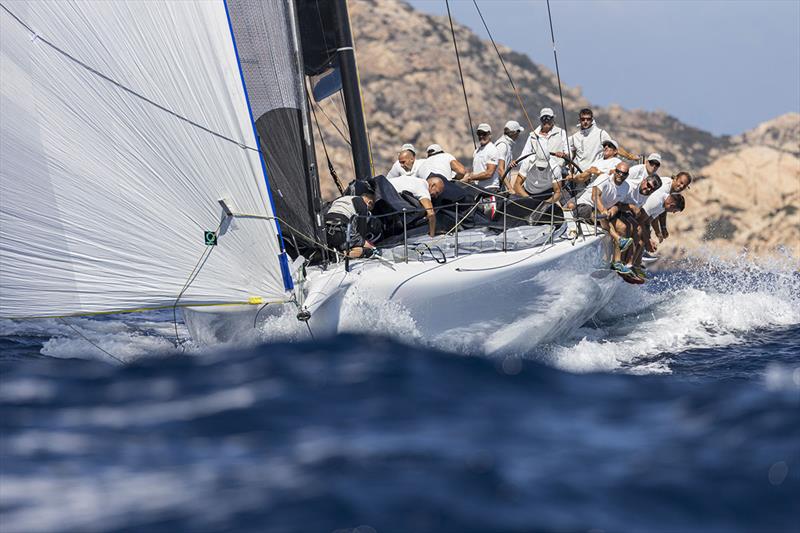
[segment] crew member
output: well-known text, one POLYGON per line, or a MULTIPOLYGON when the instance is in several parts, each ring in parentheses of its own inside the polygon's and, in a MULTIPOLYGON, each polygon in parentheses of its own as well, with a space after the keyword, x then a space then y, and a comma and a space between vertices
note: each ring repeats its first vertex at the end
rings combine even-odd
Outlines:
POLYGON ((427 158, 421 162, 416 173, 418 178, 425 179, 432 174, 436 174, 443 177, 447 180, 459 179, 463 178, 467 171, 463 164, 458 161, 454 156, 449 153, 445 152, 441 146, 437 144, 433 144, 427 147, 427 158))
POLYGON ((488 190, 493 191, 499 190, 499 176, 497 172, 498 162, 498 153, 494 143, 491 141, 491 128, 487 123, 478 124, 476 131, 479 143, 473 154, 473 162, 472 171, 465 175, 463 179, 466 183, 475 182, 479 185, 488 190))
MULTIPOLYGON (((516 120, 510 120, 505 124, 503 135, 494 142, 498 155, 497 174, 502 178, 506 171, 510 168, 513 157, 513 147, 524 128, 516 120)), ((505 188, 513 191, 513 184, 509 178, 506 178, 505 188)))
POLYGON ((577 205, 573 212, 574 217, 585 221, 598 222, 611 236, 617 245, 613 250, 612 268, 623 274, 631 274, 631 269, 622 263, 621 255, 634 243, 631 238, 621 236, 615 227, 614 222, 620 211, 617 204, 628 195, 629 184, 625 182, 629 175, 629 167, 627 163, 621 162, 608 173, 596 179, 581 195, 577 201, 577 205))
POLYGON ((416 159, 416 151, 413 145, 408 143, 403 145, 394 164, 386 175, 387 178, 402 176, 410 176, 415 175, 422 161, 416 159))
POLYGON ((326 227, 328 245, 340 251, 345 251, 349 248, 349 257, 354 258, 362 257, 369 258, 375 251, 375 247, 363 237, 367 234, 367 218, 374 207, 375 199, 374 193, 367 192, 357 196, 343 196, 333 201, 324 216, 326 227), (348 237, 348 225, 349 227, 349 240, 348 237))
POLYGON ((394 178, 388 180, 398 192, 410 192, 420 203, 426 212, 426 216, 429 228, 429 234, 431 237, 435 236, 436 226, 436 221, 435 212, 432 204, 432 200, 439 196, 444 190, 444 176, 437 174, 432 174, 424 181, 412 176, 402 176, 394 178))
MULTIPOLYGON (((513 162, 514 167, 518 161, 524 174, 532 167, 541 167, 544 162, 555 181, 561 178, 561 170, 567 150, 567 139, 566 132, 556 125, 554 113, 551 108, 543 108, 540 112, 540 125, 530 134, 525 146, 518 160, 513 162)), ((518 176, 514 186, 517 190, 516 183, 521 183, 524 178, 518 176)))

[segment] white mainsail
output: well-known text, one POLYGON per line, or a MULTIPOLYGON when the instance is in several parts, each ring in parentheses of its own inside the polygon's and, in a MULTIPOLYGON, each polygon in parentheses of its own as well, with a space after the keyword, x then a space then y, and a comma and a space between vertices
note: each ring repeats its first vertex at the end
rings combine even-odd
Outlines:
POLYGON ((0 317, 55 316, 172 306, 200 262, 203 266, 179 301, 183 305, 285 301, 290 287, 268 189, 224 1, 121 2, 4 2, 0 12, 0 317), (217 247, 206 247, 203 232, 219 230, 217 247), (235 213, 249 216, 226 217, 220 199, 235 213))

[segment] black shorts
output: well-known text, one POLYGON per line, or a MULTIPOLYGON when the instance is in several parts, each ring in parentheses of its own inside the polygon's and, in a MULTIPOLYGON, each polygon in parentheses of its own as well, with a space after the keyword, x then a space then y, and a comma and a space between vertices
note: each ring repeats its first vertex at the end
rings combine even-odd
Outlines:
POLYGON ((577 219, 585 220, 590 222, 594 220, 594 210, 593 206, 586 204, 578 204, 573 211, 573 217, 577 219))

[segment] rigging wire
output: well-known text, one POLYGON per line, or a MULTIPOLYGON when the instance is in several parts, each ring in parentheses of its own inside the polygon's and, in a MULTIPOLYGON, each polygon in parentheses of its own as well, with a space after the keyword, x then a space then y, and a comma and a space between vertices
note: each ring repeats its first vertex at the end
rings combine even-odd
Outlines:
POLYGON ((344 188, 336 170, 330 158, 322 131, 318 119, 315 109, 311 102, 310 96, 308 92, 306 92, 307 101, 312 113, 323 148, 325 156, 327 161, 329 173, 341 195, 344 195, 344 188))
POLYGON ((478 5, 477 0, 473 0, 473 3, 485 28, 502 66, 514 92, 521 109, 522 110, 529 125, 531 131, 533 131, 534 126, 529 116, 516 86, 508 69, 500 52, 478 5))
POLYGON ((572 155, 572 149, 569 145, 569 141, 570 137, 567 133, 567 124, 564 104, 562 86, 560 77, 559 66, 557 57, 556 44, 552 19, 550 5, 550 0, 546 0, 550 31, 557 77, 560 101, 561 111, 567 143, 568 154, 572 155))
POLYGON ((123 365, 126 364, 124 360, 115 356, 101 347, 90 339, 80 331, 72 325, 67 322, 63 317, 58 318, 58 320, 71 329, 91 345, 110 357, 123 365))
POLYGON ((454 48, 456 56, 460 79, 461 84, 464 96, 468 119, 468 129, 470 137, 473 143, 473 147, 477 150, 477 145, 473 131, 473 126, 465 83, 459 54, 455 32, 449 4, 449 0, 445 0, 454 48))

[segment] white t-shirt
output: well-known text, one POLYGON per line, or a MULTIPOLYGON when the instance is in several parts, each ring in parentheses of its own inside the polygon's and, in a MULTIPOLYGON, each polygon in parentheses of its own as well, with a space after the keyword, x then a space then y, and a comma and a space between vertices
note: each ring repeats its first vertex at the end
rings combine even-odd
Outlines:
POLYGON ((425 179, 432 173, 435 173, 445 177, 446 179, 451 180, 455 177, 455 173, 451 168, 450 163, 456 159, 450 153, 442 152, 422 160, 420 165, 416 173, 418 178, 425 179))
POLYGON ((628 181, 633 184, 634 182, 638 185, 642 180, 648 176, 647 170, 645 164, 638 164, 630 167, 628 181))
POLYGON ((567 140, 566 133, 560 128, 555 126, 546 134, 541 135, 541 126, 538 126, 529 136, 521 154, 520 158, 531 153, 536 153, 525 160, 531 159, 531 166, 534 166, 534 161, 541 161, 548 162, 550 167, 559 171, 564 162, 563 159, 550 155, 551 152, 567 152, 567 140))
POLYGON ((601 129, 593 122, 590 128, 580 130, 571 136, 569 140, 570 148, 575 150, 575 154, 574 161, 583 172, 599 159, 602 159, 602 155, 603 151, 602 142, 610 140, 610 136, 605 130, 601 129))
POLYGON ((427 180, 423 180, 413 176, 399 176, 398 177, 387 179, 398 192, 411 192, 417 200, 423 199, 431 200, 431 197, 428 188, 427 180))
MULTIPOLYGON (((497 165, 498 161, 498 153, 494 143, 491 141, 485 145, 479 145, 475 150, 473 154, 473 160, 472 173, 480 173, 485 171, 489 165, 497 165)), ((496 168, 491 178, 475 182, 479 185, 485 188, 499 188, 499 176, 496 168)))
POLYGON ((406 171, 402 166, 399 161, 395 161, 389 172, 386 175, 387 178, 391 178, 401 176, 416 176, 418 170, 422 162, 423 161, 419 159, 415 159, 415 160, 410 171, 406 171))
MULTIPOLYGON (((622 160, 616 157, 612 157, 608 159, 600 159, 593 162, 588 168, 584 169, 581 167, 583 170, 587 170, 593 166, 597 168, 601 173, 597 179, 602 178, 603 174, 606 174, 617 166, 622 160)), ((630 172, 629 176, 628 180, 630 180, 630 172)))
POLYGON ((622 201, 628 204, 632 204, 638 207, 642 207, 651 195, 643 195, 640 191, 640 186, 643 180, 633 181, 632 182, 629 175, 628 181, 629 189, 628 193, 622 201))
POLYGON ((505 134, 494 143, 497 150, 498 162, 501 160, 505 160, 505 168, 507 171, 513 158, 512 149, 515 141, 505 134))
POLYGON ((664 178, 662 181, 662 187, 657 190, 650 195, 645 202, 642 207, 649 217, 654 219, 665 212, 664 201, 671 193, 672 179, 670 178, 664 178))
POLYGON ((608 209, 616 204, 629 193, 629 186, 627 182, 623 182, 621 185, 617 186, 614 181, 612 175, 605 174, 598 177, 595 182, 586 188, 579 198, 577 203, 588 205, 594 207, 592 199, 592 191, 594 187, 598 187, 601 194, 600 198, 605 208, 608 209))

